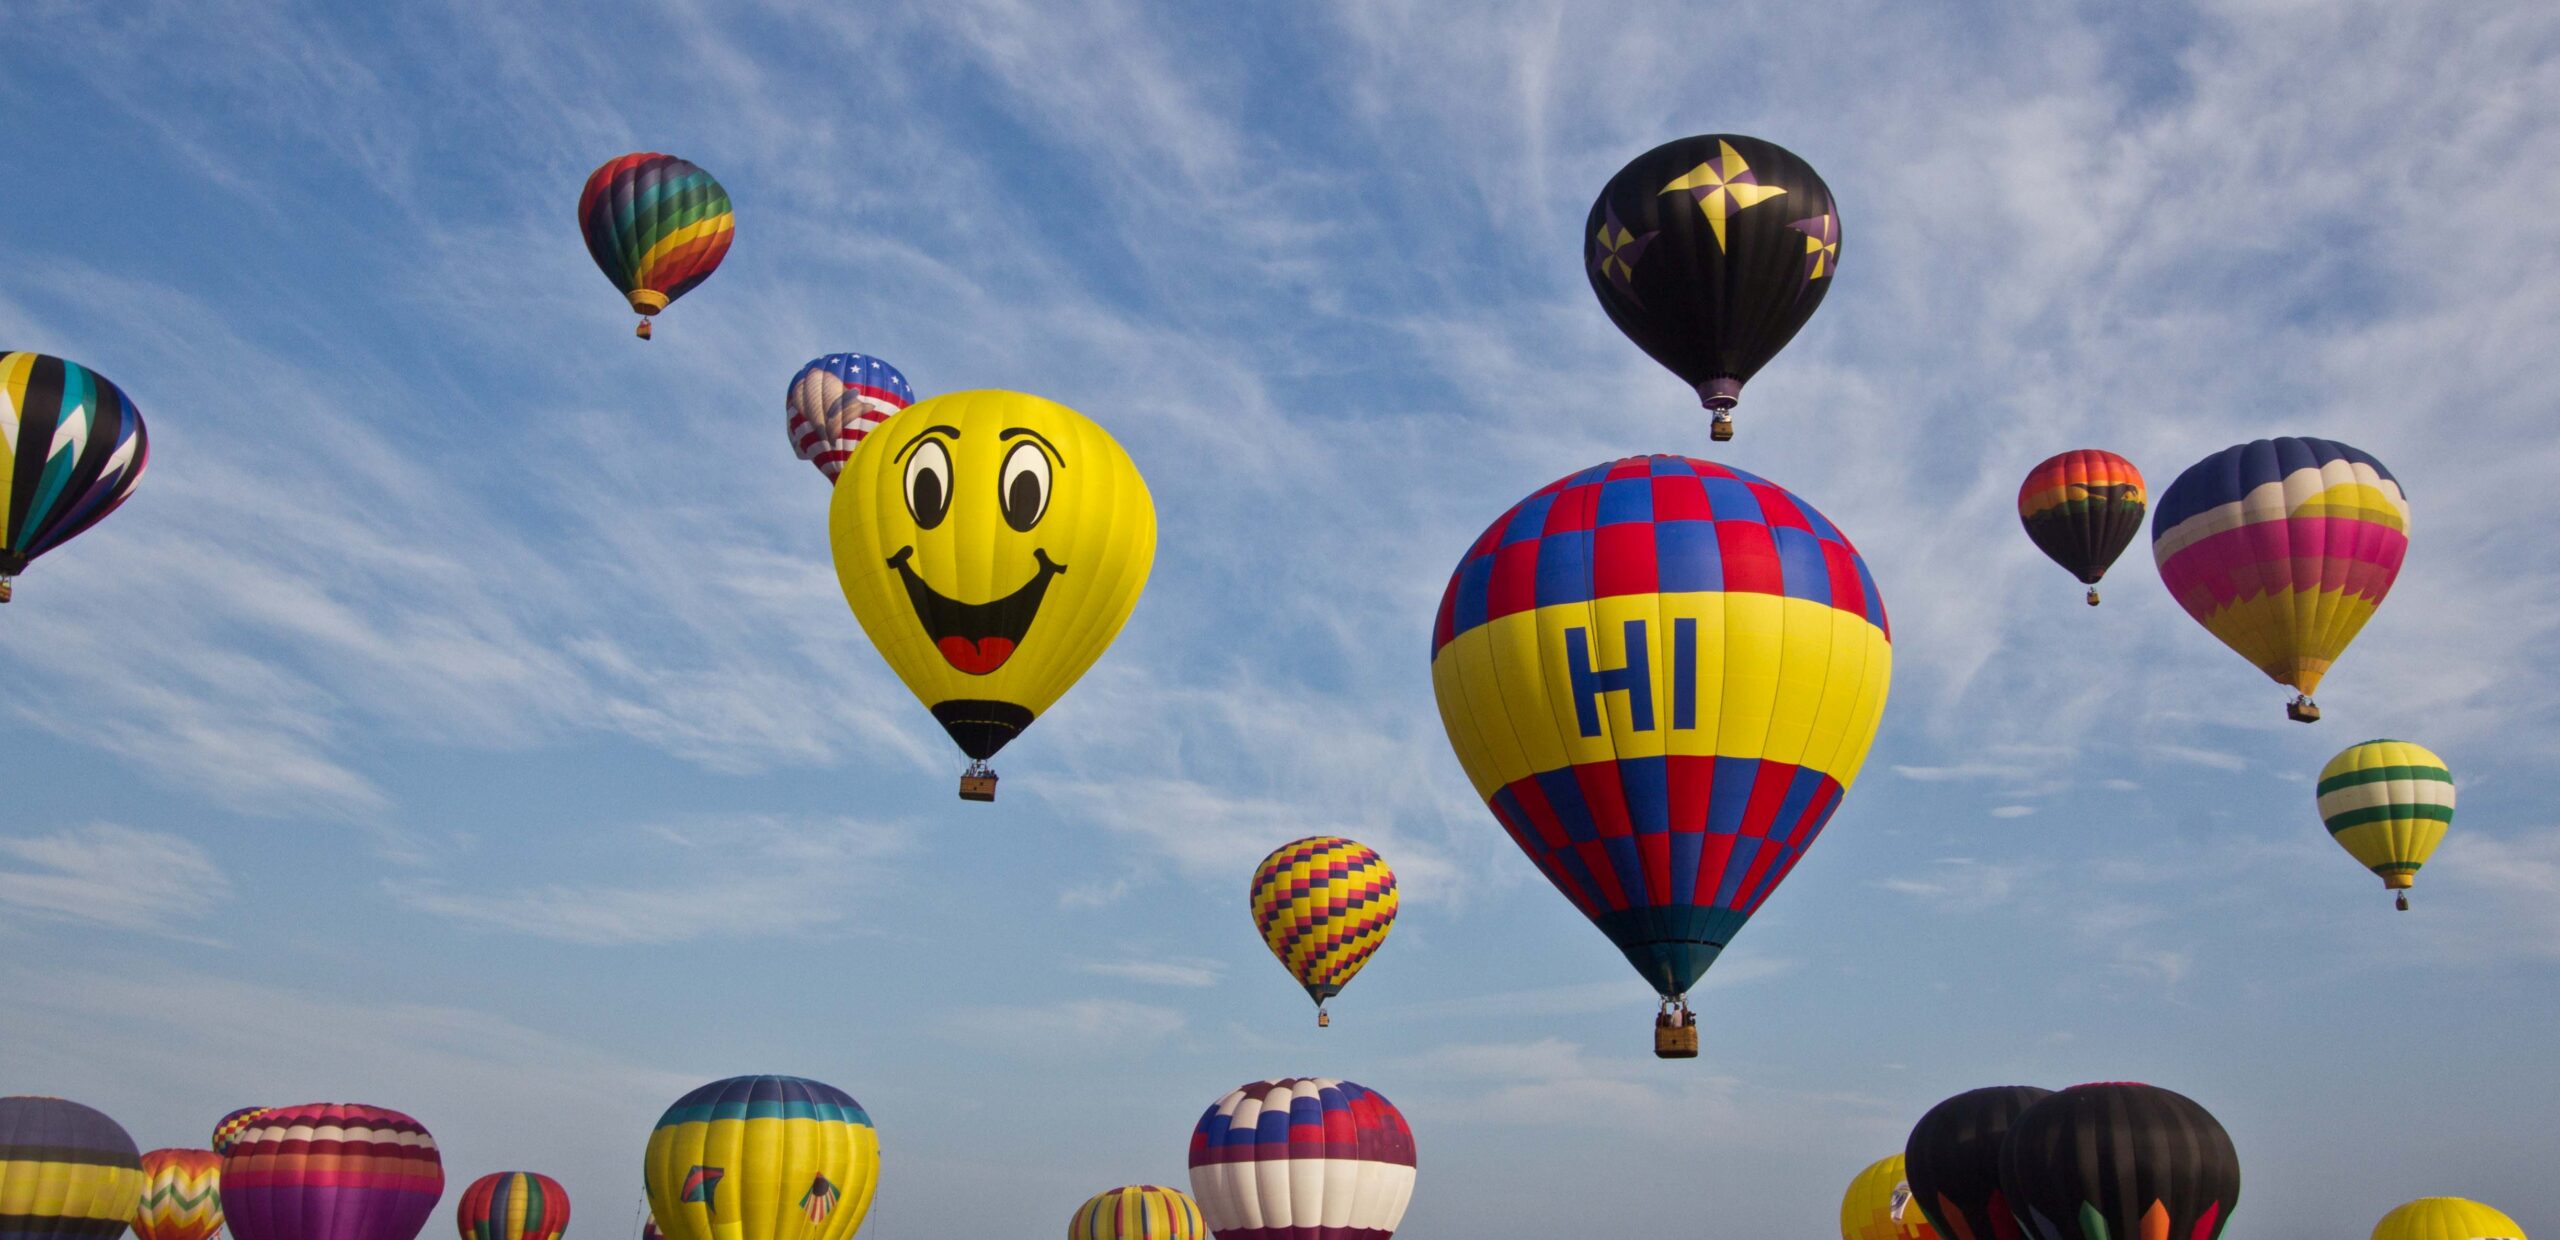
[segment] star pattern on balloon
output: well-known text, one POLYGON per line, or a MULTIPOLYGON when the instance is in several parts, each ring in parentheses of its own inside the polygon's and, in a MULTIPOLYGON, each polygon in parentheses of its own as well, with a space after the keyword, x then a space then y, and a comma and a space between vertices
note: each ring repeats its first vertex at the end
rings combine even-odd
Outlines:
POLYGON ((1825 212, 1820 215, 1790 222, 1789 226, 1804 234, 1806 241, 1805 253, 1807 258, 1806 281, 1830 277, 1836 267, 1839 242, 1839 223, 1835 212, 1825 212))
POLYGON ((1633 269, 1645 250, 1659 234, 1658 230, 1636 235, 1621 222, 1611 206, 1604 206, 1604 221, 1594 237, 1592 259, 1595 269, 1628 300, 1638 305, 1643 305, 1632 284, 1633 269))
POLYGON ((1685 190, 1691 194, 1710 225, 1721 253, 1726 248, 1726 222, 1731 215, 1787 192, 1783 187, 1761 185, 1743 157, 1727 142, 1719 141, 1719 154, 1671 182, 1658 192, 1665 194, 1685 190))

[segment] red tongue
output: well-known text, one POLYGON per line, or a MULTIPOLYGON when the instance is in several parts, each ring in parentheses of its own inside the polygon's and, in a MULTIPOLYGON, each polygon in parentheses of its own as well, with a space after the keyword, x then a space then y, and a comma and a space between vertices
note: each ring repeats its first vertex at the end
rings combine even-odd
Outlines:
POLYGON ((1002 637, 989 637, 973 642, 969 639, 954 636, 939 639, 936 646, 950 665, 966 674, 985 675, 993 672, 1007 660, 1015 648, 1015 641, 1002 637))

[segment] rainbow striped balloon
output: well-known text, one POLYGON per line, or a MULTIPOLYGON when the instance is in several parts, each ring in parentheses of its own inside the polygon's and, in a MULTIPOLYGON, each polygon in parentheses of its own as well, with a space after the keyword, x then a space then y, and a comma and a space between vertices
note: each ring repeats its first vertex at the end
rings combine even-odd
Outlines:
POLYGON ((10 600, 10 579, 27 568, 29 563, 90 528, 129 498, 149 462, 148 436, 136 406, 118 386, 78 363, 36 352, 0 352, 0 604, 10 600))
POLYGON ((1273 851, 1258 865, 1248 894, 1254 920, 1271 951, 1316 1001, 1320 1024, 1329 1023, 1324 1004, 1352 980, 1387 937, 1398 912, 1399 900, 1396 878, 1374 849, 1341 837, 1317 836, 1298 840, 1273 851))
POLYGON ((513 1171, 486 1174, 467 1187, 458 1206, 456 1220, 461 1240, 559 1240, 570 1221, 570 1200, 558 1181, 538 1173, 513 1171))
POLYGON ((612 159, 591 173, 582 191, 578 217, 591 258, 644 319, 635 333, 645 340, 651 335, 648 319, 701 283, 719 266, 734 238, 734 215, 728 194, 712 176, 683 158, 644 151, 612 159))
POLYGON ((2098 605, 2097 582, 2141 529, 2145 510, 2145 483, 2138 469, 2124 457, 2102 450, 2082 449, 2063 452, 2040 463, 2021 484, 2017 505, 2022 524, 2037 548, 2088 586, 2087 602, 2098 605))
POLYGON ((207 1149, 170 1148, 153 1150, 142 1155, 141 1164, 145 1179, 144 1190, 132 1227, 139 1240, 209 1240, 222 1230, 224 1219, 219 1189, 221 1157, 207 1149))
POLYGON ((2278 682, 2297 688, 2292 717, 2308 722, 2320 716, 2309 698, 2333 663, 2368 621, 2396 579, 2407 549, 2410 509, 2395 478, 2374 456, 2339 442, 2285 437, 2234 446, 2189 467, 2161 496, 2153 520, 2153 553, 2163 580, 2180 605, 2212 634, 2278 682))
POLYGON ((1068 1240, 1207 1240, 1209 1233, 1198 1206, 1185 1192, 1151 1185, 1116 1187, 1091 1197, 1077 1210, 1069 1225, 1068 1240))
MULTIPOLYGON (((2430 750, 2411 742, 2377 738, 2339 752, 2322 770, 2317 787, 2318 809, 2333 840, 2382 879, 2389 890, 2405 890, 2413 885, 2417 873, 2440 843, 2453 818, 2456 800, 2454 780, 2442 760, 2430 750)), ((2404 911, 2408 903, 2403 895, 2397 903, 2404 911)))
POLYGON ((128 1133, 109 1116, 82 1104, 52 1097, 0 1097, 0 1240, 112 1240, 124 1231, 138 1208, 144 1182, 139 1151, 128 1133))

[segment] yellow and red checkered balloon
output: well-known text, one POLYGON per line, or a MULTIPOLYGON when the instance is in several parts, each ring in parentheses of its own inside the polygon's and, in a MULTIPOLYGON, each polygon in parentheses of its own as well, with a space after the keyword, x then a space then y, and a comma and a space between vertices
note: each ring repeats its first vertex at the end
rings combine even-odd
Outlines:
POLYGON ((1399 901, 1395 875, 1373 849, 1341 837, 1315 836, 1288 843, 1267 856, 1256 870, 1249 894, 1254 920, 1269 948, 1316 1002, 1323 1023, 1325 1002, 1349 983, 1385 939, 1395 919, 1399 901))

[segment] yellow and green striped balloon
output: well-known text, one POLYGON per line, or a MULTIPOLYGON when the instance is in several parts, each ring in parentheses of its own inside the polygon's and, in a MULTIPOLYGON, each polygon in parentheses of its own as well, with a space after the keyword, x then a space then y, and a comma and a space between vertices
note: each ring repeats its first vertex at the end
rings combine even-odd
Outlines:
POLYGON ((1207 1240, 1209 1232, 1199 1208, 1187 1194, 1173 1189, 1149 1185, 1114 1188, 1090 1198, 1075 1213, 1069 1227, 1068 1240, 1207 1240))
MULTIPOLYGON (((2318 809, 2332 837, 2357 860, 2382 878, 2388 890, 2403 891, 2413 885, 2417 873, 2440 843, 2454 815, 2455 787, 2450 771, 2436 754, 2412 742, 2377 738, 2351 747, 2334 757, 2323 770, 2317 787, 2318 809)), ((2397 902, 2400 910, 2409 907, 2404 893, 2397 902)))

